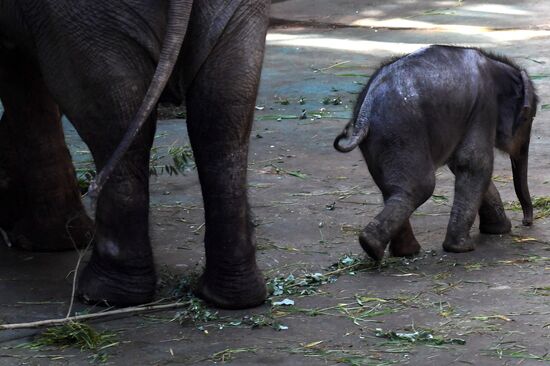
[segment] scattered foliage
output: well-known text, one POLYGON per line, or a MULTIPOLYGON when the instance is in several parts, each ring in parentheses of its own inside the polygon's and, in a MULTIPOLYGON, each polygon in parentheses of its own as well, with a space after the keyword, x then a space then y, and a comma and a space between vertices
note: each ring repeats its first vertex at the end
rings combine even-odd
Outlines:
MULTIPOLYGON (((188 170, 192 168, 194 164, 194 160, 192 151, 189 145, 171 146, 166 149, 166 147, 155 147, 151 149, 151 154, 149 166, 149 175, 156 176, 164 174, 173 175, 183 174, 188 170), (161 162, 168 158, 172 161, 169 163, 164 164, 161 162)), ((97 174, 93 160, 83 160, 85 161, 75 162, 75 169, 77 181, 81 194, 85 194, 88 190, 90 184, 97 174)))
POLYGON ((319 358, 325 362, 318 362, 324 364, 328 361, 332 363, 353 366, 386 366, 399 363, 398 361, 383 360, 378 356, 366 354, 365 352, 346 349, 329 349, 322 345, 323 341, 318 341, 303 345, 299 347, 289 348, 289 352, 293 354, 301 354, 307 357, 319 358))
POLYGON ((495 356, 499 359, 507 358, 516 359, 529 360, 546 361, 550 361, 550 355, 547 354, 541 355, 534 354, 528 351, 527 347, 517 344, 512 344, 515 342, 501 342, 487 350, 485 354, 489 356, 495 356))
POLYGON ((411 332, 384 331, 380 328, 376 328, 375 332, 375 336, 381 338, 386 338, 392 341, 401 341, 413 343, 417 343, 437 345, 452 344, 464 345, 466 342, 465 340, 457 338, 450 338, 438 335, 434 335, 433 330, 414 330, 411 332))
POLYGON ((270 279, 267 284, 269 292, 274 296, 289 295, 310 295, 318 293, 318 288, 322 285, 335 282, 337 277, 324 275, 321 273, 307 273, 297 277, 292 274, 285 276, 280 276, 270 279))
POLYGON ((439 205, 443 205, 448 203, 449 201, 448 197, 444 195, 438 195, 434 194, 431 198, 433 202, 439 205))
POLYGON ((328 104, 334 105, 338 105, 342 104, 342 100, 340 96, 336 96, 332 97, 327 97, 323 98, 322 103, 325 105, 330 105, 328 104))
POLYGON ((61 348, 74 347, 84 351, 92 351, 91 358, 96 361, 105 362, 108 356, 104 351, 108 348, 118 344, 115 333, 106 331, 102 332, 98 332, 90 326, 86 324, 78 322, 70 322, 63 325, 48 328, 43 332, 32 342, 25 346, 31 349, 40 350, 46 347, 54 347, 61 348))
POLYGON ((239 348, 231 349, 229 348, 215 353, 209 358, 214 362, 221 362, 223 363, 228 362, 233 360, 235 354, 244 353, 255 353, 257 349, 253 348, 239 348))
POLYGON ((288 105, 290 104, 290 100, 289 102, 288 98, 279 97, 276 101, 276 103, 278 103, 282 105, 288 105))
POLYGON ((172 320, 176 321, 180 324, 189 324, 204 323, 212 321, 218 320, 219 318, 218 312, 211 309, 207 307, 203 300, 192 296, 188 300, 188 306, 179 311, 175 315, 172 320))
POLYGON ((302 179, 306 179, 308 175, 303 173, 298 170, 294 171, 290 170, 287 170, 278 166, 274 164, 270 164, 269 167, 273 168, 274 173, 278 175, 287 175, 295 177, 302 179))
POLYGON ((185 145, 183 146, 170 146, 167 151, 167 155, 160 154, 158 148, 152 149, 149 171, 150 169, 150 175, 158 176, 166 173, 169 175, 175 175, 182 174, 193 166, 193 154, 190 145, 185 145), (167 157, 170 157, 172 161, 171 164, 160 164, 160 161, 167 157))

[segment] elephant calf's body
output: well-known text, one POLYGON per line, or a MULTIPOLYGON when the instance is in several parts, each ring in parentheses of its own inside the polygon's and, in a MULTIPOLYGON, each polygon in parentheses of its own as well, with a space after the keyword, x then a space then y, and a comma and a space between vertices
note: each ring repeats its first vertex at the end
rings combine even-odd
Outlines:
POLYGON ((335 141, 335 149, 346 153, 359 145, 374 181, 382 191, 385 207, 365 228, 359 238, 362 247, 373 259, 380 260, 389 241, 392 255, 405 256, 416 254, 420 249, 410 226, 409 218, 413 211, 432 195, 435 184, 435 170, 446 163, 455 175, 455 198, 443 248, 452 252, 463 252, 475 249, 468 233, 478 212, 480 216, 480 231, 492 234, 507 233, 512 226, 505 214, 499 194, 491 180, 495 146, 511 155, 515 187, 524 212, 524 226, 532 223, 532 208, 527 183, 527 161, 531 124, 536 110, 537 98, 526 72, 504 58, 488 54, 478 49, 443 46, 431 46, 390 62, 380 68, 372 77, 359 98, 352 121, 335 141))

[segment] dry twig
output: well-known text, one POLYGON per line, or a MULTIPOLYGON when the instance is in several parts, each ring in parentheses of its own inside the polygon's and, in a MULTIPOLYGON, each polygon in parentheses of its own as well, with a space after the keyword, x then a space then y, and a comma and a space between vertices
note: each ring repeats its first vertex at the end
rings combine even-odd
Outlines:
POLYGON ((8 330, 21 329, 36 328, 48 326, 56 326, 72 322, 102 318, 126 314, 132 314, 155 311, 173 309, 183 307, 189 305, 189 301, 159 305, 155 305, 131 307, 97 313, 80 315, 55 319, 50 319, 32 322, 7 324, 0 324, 0 330, 8 330))

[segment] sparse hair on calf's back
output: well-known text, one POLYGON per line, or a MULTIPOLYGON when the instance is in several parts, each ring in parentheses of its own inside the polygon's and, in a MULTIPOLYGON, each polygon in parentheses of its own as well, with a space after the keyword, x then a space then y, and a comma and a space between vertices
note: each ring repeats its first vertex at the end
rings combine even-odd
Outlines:
MULTIPOLYGON (((365 86, 359 94, 354 106, 352 118, 353 119, 357 118, 360 110, 362 101, 364 100, 371 84, 373 80, 375 80, 378 74, 386 67, 413 53, 403 54, 389 57, 382 61, 378 67, 369 78, 365 86)), ((507 65, 519 71, 524 71, 529 75, 527 71, 510 58, 504 55, 477 47, 458 46, 450 45, 431 45, 425 48, 431 47, 452 48, 457 49, 473 50, 477 51, 484 56, 507 65)), ((535 92, 535 96, 534 104, 538 106, 539 99, 535 92)), ((532 88, 535 89, 530 78, 529 79, 532 88)))

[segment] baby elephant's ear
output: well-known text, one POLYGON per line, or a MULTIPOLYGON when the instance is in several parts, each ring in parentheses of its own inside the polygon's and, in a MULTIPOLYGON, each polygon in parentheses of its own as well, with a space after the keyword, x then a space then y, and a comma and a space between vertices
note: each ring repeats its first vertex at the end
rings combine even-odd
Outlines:
POLYGON ((534 96, 534 92, 532 84, 527 74, 524 70, 521 70, 521 74, 523 85, 524 92, 523 99, 523 106, 522 115, 526 116, 530 115, 533 108, 537 107, 532 105, 532 104, 535 99, 534 96))
POLYGON ((497 132, 496 147, 513 155, 518 152, 518 150, 523 141, 527 139, 530 132, 530 127, 536 106, 536 98, 533 86, 526 72, 521 70, 521 85, 519 85, 519 81, 516 74, 514 85, 515 90, 509 99, 501 101, 499 107, 499 122, 497 128, 497 132))

